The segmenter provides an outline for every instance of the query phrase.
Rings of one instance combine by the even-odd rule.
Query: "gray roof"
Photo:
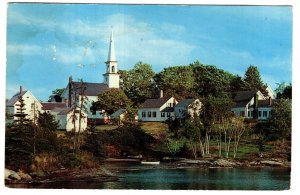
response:
[[[271,103],[270,105],[270,100],[268,99],[266,100],[258,100],[258,107],[272,107],[274,104],[275,103],[279,102],[279,99],[273,99],[272,98]]]
[[[111,118],[115,118],[120,116],[122,114],[126,112],[126,110],[124,109],[120,109],[118,110],[109,116],[111,116]]]
[[[82,84],[84,84],[86,88],[85,93],[86,96],[97,96],[102,93],[109,90],[109,86],[107,84],[103,83],[89,83],[85,82]],[[81,82],[73,82],[73,86],[74,84],[76,88],[76,93],[79,94],[80,94],[80,90]]]
[[[159,108],[164,104],[171,98],[169,97],[162,97],[164,98],[152,99],[147,99],[141,106],[141,108]]]
[[[180,101],[175,107],[183,107],[187,108],[189,105],[195,101],[195,99],[184,99]]]
[[[53,110],[55,108],[60,107],[58,108],[63,108],[67,107],[65,103],[53,102],[45,102],[40,104],[42,104],[42,110]]]
[[[236,108],[240,107],[244,107],[248,104],[250,100],[248,101],[244,101],[234,102],[234,103],[233,107]]]
[[[57,116],[58,115],[65,115],[71,111],[72,111],[72,108],[67,107],[65,108],[56,108],[52,110],[58,112]]]
[[[18,101],[18,97],[21,95],[22,96],[28,91],[23,91],[20,95],[20,92],[16,93],[6,104],[6,106],[14,106],[14,104]]]
[[[238,91],[238,93],[237,91],[233,101],[236,102],[241,102],[250,101],[258,91]]]
[[[174,112],[174,107],[167,107],[162,110],[160,111],[163,112]]]

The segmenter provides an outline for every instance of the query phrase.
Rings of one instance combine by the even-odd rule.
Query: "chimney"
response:
[[[69,83],[68,90],[69,88],[68,94],[69,92],[68,96],[69,94],[68,99],[68,107],[71,107],[72,105],[72,76],[70,76],[69,79]]]
[[[20,84],[20,96],[22,93],[22,86]]]
[[[160,90],[160,96],[158,97],[163,98],[163,90]]]
[[[272,106],[272,99],[273,98],[269,97],[269,106]]]
[[[253,117],[254,119],[258,119],[258,96],[256,93],[254,96],[254,103],[253,107],[254,105],[253,110]]]

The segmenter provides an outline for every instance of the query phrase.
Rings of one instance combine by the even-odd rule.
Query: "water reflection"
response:
[[[145,189],[178,190],[282,190],[289,189],[290,183],[290,169],[282,168],[214,168],[216,169],[202,168],[176,169],[162,169],[160,166],[152,167],[137,165],[125,166],[123,167],[111,167],[115,172],[118,168],[117,175],[121,177],[119,181],[102,183],[80,182],[54,183],[39,185],[32,185],[14,186],[12,187],[35,188],[65,188],[70,189],[74,188],[79,189]]]

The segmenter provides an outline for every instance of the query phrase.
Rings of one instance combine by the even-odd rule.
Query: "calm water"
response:
[[[167,169],[163,169],[161,165],[155,166],[135,165],[120,167],[121,166],[112,168],[110,164],[110,168],[117,172],[117,175],[121,177],[119,181],[114,182],[96,183],[89,183],[85,182],[77,183],[54,183],[39,185],[24,185],[14,186],[14,187],[37,188],[60,188],[95,189],[143,189],[176,190],[285,190],[290,188],[290,169],[284,168],[216,168],[212,169],[208,168]]]

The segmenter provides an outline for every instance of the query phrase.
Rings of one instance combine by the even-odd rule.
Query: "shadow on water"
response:
[[[14,185],[10,187],[25,188],[35,188],[78,189],[150,189],[173,190],[285,190],[290,188],[290,168],[212,168],[214,169],[206,168],[171,169],[163,169],[159,166],[151,167],[137,165],[131,166],[125,166],[123,167],[113,167],[120,179],[119,181],[98,183],[84,182],[69,182],[51,183],[35,185]]]

